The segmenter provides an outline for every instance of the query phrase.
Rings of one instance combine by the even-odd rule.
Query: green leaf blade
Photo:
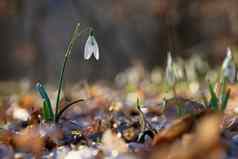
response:
[[[69,42],[68,46],[65,53],[64,61],[61,68],[61,73],[59,79],[58,85],[58,89],[56,101],[55,119],[56,122],[56,117],[60,110],[59,110],[60,105],[61,91],[63,84],[63,80],[64,76],[65,68],[70,56],[74,45],[76,41],[79,36],[80,27],[80,23],[77,23],[77,24],[73,33],[70,41]]]
[[[223,97],[222,95],[222,102],[221,107],[221,111],[224,112],[228,104],[229,98],[230,98],[230,94],[231,90],[229,89]]]
[[[210,106],[213,111],[217,111],[218,109],[218,101],[219,101],[214,90],[214,88],[212,84],[209,84],[209,90],[211,97],[209,105],[210,105]]]
[[[36,85],[36,89],[39,93],[41,96],[43,100],[43,111],[42,109],[43,118],[47,121],[52,121],[54,119],[54,115],[51,103],[48,95],[45,89],[42,84],[38,83]]]
[[[49,121],[53,121],[54,120],[54,116],[51,106],[49,105],[48,104],[46,101],[43,101],[43,114],[42,112],[44,120],[48,122]]]

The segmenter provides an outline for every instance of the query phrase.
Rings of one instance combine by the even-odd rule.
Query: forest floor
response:
[[[176,83],[173,88],[169,87],[162,68],[157,68],[149,72],[144,69],[142,65],[138,65],[130,68],[116,76],[114,82],[98,82],[92,83],[82,82],[71,84],[66,82],[62,100],[60,102],[61,110],[66,104],[79,99],[85,100],[76,104],[63,113],[61,117],[57,123],[51,122],[45,122],[42,116],[42,100],[29,82],[8,82],[0,84],[0,121],[1,125],[0,134],[0,158],[9,159],[13,158],[20,159],[36,158],[53,159],[101,159],[105,158],[110,159],[227,159],[238,159],[238,84],[227,83],[226,89],[230,91],[228,102],[226,108],[221,110],[223,104],[219,104],[215,110],[213,106],[213,96],[209,87],[210,82],[215,84],[215,93],[219,95],[219,82],[216,82],[218,77],[217,69],[212,69],[201,59],[197,57],[193,57],[185,62],[180,59],[176,59]],[[53,102],[56,100],[56,89],[47,84],[48,93]]]

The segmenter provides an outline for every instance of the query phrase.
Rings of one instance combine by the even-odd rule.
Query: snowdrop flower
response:
[[[172,53],[168,52],[167,62],[166,71],[166,79],[169,85],[174,85],[176,81],[175,72],[175,68],[173,67],[175,67],[173,63],[171,54]]]
[[[84,51],[84,58],[85,60],[89,60],[92,55],[97,59],[95,60],[99,60],[99,50],[97,42],[94,36],[93,32],[92,31],[89,35],[87,40],[85,44]]]
[[[227,48],[227,53],[226,58],[225,58],[222,66],[223,76],[229,80],[229,82],[234,83],[236,79],[236,66],[233,60],[232,55],[230,48]]]
[[[232,60],[232,55],[231,50],[232,49],[228,48],[227,48],[226,52],[227,50],[226,56],[223,62],[222,67],[223,70],[226,69],[229,64]]]

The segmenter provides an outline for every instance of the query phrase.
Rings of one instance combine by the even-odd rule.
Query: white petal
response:
[[[89,36],[85,44],[84,51],[84,59],[87,60],[91,58],[89,57],[91,57],[93,53],[93,49],[91,43],[92,45],[92,36]]]
[[[166,71],[166,75],[165,76],[167,77],[165,77],[167,81],[170,85],[173,85],[174,84],[176,79],[175,74],[175,65],[173,64],[172,57],[170,52],[168,52],[167,61]]]
[[[230,62],[228,66],[224,69],[224,77],[225,77],[230,81],[228,82],[234,83],[236,79],[236,68],[235,63],[231,62]]]
[[[168,52],[167,61],[167,66],[171,66],[172,64],[172,59],[171,52]]]
[[[93,49],[93,54],[97,61],[98,59],[99,61],[99,48],[96,40],[94,36],[92,37]]]
[[[229,64],[232,60],[232,56],[231,49],[229,48],[227,48],[227,53],[222,65],[222,69],[226,69],[224,68],[228,67]]]
[[[232,53],[230,48],[227,48],[227,55],[228,57],[232,57]]]

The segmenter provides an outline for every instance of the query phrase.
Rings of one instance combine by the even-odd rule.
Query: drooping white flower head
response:
[[[174,85],[175,81],[176,83],[175,71],[175,67],[173,63],[171,54],[172,53],[168,52],[167,62],[166,71],[166,79],[169,85]]]
[[[232,53],[230,48],[227,48],[226,52],[226,56],[223,62],[222,67],[223,71],[226,67],[227,69],[227,67],[232,60]]]
[[[93,56],[94,56],[96,60],[99,60],[99,48],[97,42],[93,33],[92,31],[89,35],[87,40],[85,44],[84,51],[84,58],[85,60],[89,60],[93,54]]]
[[[236,66],[233,60],[232,53],[230,48],[227,48],[227,54],[225,58],[222,66],[223,75],[227,80],[228,78],[229,82],[234,83],[236,79]]]

